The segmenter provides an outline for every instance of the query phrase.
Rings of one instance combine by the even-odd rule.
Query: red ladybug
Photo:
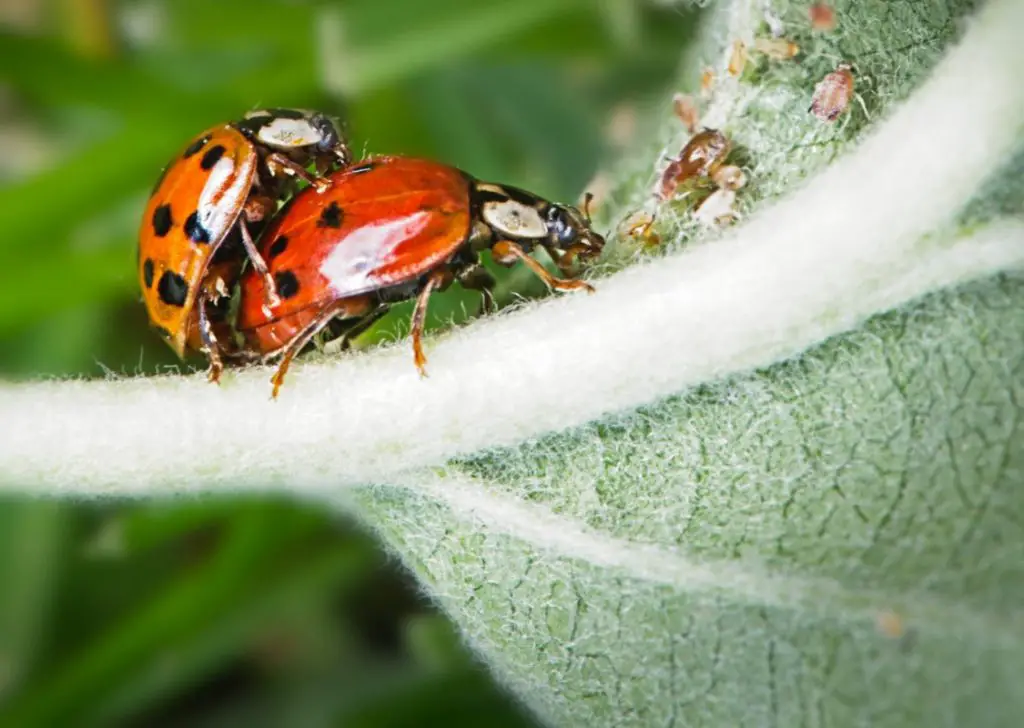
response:
[[[138,266],[139,279],[150,320],[180,357],[189,349],[204,349],[211,360],[210,379],[217,380],[221,369],[221,343],[230,332],[223,318],[230,289],[236,282],[247,254],[258,274],[266,273],[266,264],[257,251],[248,226],[275,211],[287,188],[282,173],[305,180],[322,192],[330,183],[309,174],[304,166],[314,161],[322,173],[335,164],[345,165],[350,157],[347,146],[333,122],[321,113],[286,109],[251,111],[244,119],[210,128],[191,141],[167,166],[147,203],[139,233]],[[272,285],[264,292],[269,303],[278,300]]]
[[[542,246],[565,273],[576,259],[589,259],[600,253],[605,239],[591,229],[589,217],[573,207],[556,204],[517,188],[482,182],[455,168],[426,160],[382,156],[329,174],[330,189],[320,196],[308,189],[298,193],[262,235],[260,249],[281,300],[265,306],[265,278],[252,268],[243,276],[237,327],[249,352],[264,361],[281,356],[280,364],[272,380],[276,396],[292,359],[329,321],[343,319],[346,342],[367,327],[397,301],[417,298],[411,325],[416,367],[425,375],[421,338],[429,295],[458,280],[464,287],[482,291],[488,304],[494,280],[479,263],[479,252],[489,248],[496,263],[510,266],[521,260],[554,290],[594,290],[585,281],[552,277],[529,253]]]

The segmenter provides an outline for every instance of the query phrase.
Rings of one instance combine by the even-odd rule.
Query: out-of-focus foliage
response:
[[[198,130],[262,105],[316,107],[344,117],[359,151],[424,155],[461,166],[481,177],[522,185],[554,198],[574,200],[614,145],[605,130],[615,108],[620,122],[667,83],[690,36],[692,19],[674,8],[625,0],[366,0],[302,2],[291,0],[9,0],[0,9],[0,372],[9,380],[51,375],[103,376],[107,371],[147,374],[176,364],[169,349],[148,329],[135,282],[135,232],[146,193],[172,152]],[[452,630],[366,534],[300,504],[253,499],[94,506],[4,501],[0,509],[0,726],[101,725],[148,726],[349,726],[470,725],[521,726],[531,722],[472,661]],[[432,303],[431,322],[437,326],[475,314],[480,297],[455,289]],[[394,336],[404,329],[404,308],[384,320],[366,339]],[[537,290],[506,283],[504,291],[527,295]]]

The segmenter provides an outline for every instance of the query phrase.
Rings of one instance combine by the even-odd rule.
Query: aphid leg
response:
[[[492,256],[494,261],[502,265],[509,266],[520,260],[532,271],[550,288],[554,290],[565,291],[582,289],[592,293],[596,290],[588,283],[582,280],[558,278],[552,275],[537,261],[531,257],[515,243],[510,241],[498,241],[492,248]]]
[[[495,278],[478,262],[466,268],[458,274],[457,279],[465,289],[479,291],[483,296],[482,309],[486,312],[493,312],[497,310],[497,306],[493,296],[492,288],[497,284]]]
[[[308,342],[336,316],[355,317],[363,315],[369,311],[372,304],[369,297],[350,299],[341,299],[325,306],[311,324],[307,328],[296,335],[282,352],[282,357],[271,380],[273,386],[271,398],[276,399],[292,361],[297,354],[301,352]]]
[[[331,187],[331,181],[323,177],[315,177],[308,172],[306,168],[290,159],[280,152],[274,152],[267,155],[265,162],[268,170],[272,176],[278,176],[282,173],[287,173],[304,181],[315,187],[318,192],[322,193]]]
[[[444,288],[450,281],[450,272],[445,269],[438,269],[429,275],[425,285],[417,297],[412,317],[411,333],[414,355],[414,362],[422,378],[427,376],[425,365],[427,361],[422,349],[422,340],[429,297],[436,288]]]
[[[204,350],[209,360],[208,381],[219,384],[221,374],[224,368],[220,355],[220,345],[214,333],[212,325],[207,312],[208,299],[206,295],[200,295],[198,301],[199,323],[199,331]]]
[[[872,118],[861,95],[857,93],[854,93],[854,97],[862,109],[864,113],[867,120],[871,121]]]
[[[246,225],[245,220],[240,218],[238,222],[240,229],[242,242],[255,270],[264,280],[265,290],[264,300],[265,314],[270,315],[266,308],[279,306],[280,301],[275,282],[269,271],[265,261],[258,251]]]

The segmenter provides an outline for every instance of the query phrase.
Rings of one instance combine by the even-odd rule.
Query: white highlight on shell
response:
[[[374,273],[382,263],[392,256],[397,246],[422,232],[430,220],[430,211],[418,211],[401,218],[384,221],[374,225],[367,224],[356,227],[349,232],[342,243],[336,246],[320,265],[320,274],[330,281],[336,296],[356,295],[376,287],[378,281]]]
[[[306,119],[295,119],[278,117],[260,128],[257,137],[263,143],[274,148],[283,149],[296,148],[316,144],[323,140],[323,135]]]
[[[240,166],[236,165],[236,159],[229,153],[224,153],[210,171],[209,176],[200,194],[198,205],[198,222],[210,234],[210,243],[215,243],[223,237],[236,220],[238,211],[249,193],[255,160],[252,156]]]

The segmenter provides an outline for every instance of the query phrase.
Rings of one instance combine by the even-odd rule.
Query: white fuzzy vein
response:
[[[572,559],[615,572],[615,576],[669,586],[680,593],[718,595],[731,602],[788,609],[846,624],[876,624],[882,614],[898,614],[908,630],[919,630],[940,635],[969,636],[996,647],[1015,645],[1024,637],[1024,614],[994,614],[925,593],[894,593],[850,588],[831,578],[786,574],[753,560],[696,560],[681,550],[616,538],[538,504],[524,502],[504,494],[485,482],[464,478],[425,474],[400,478],[397,484],[446,504],[456,518],[465,522],[476,532],[508,536],[527,543],[546,556]]]
[[[1024,66],[1024,2],[991,0],[928,81],[865,142],[792,195],[717,242],[634,267],[598,282],[598,294],[569,296],[475,323],[429,343],[429,380],[417,378],[407,344],[295,366],[278,402],[269,402],[268,368],[239,373],[217,390],[195,375],[98,382],[52,382],[0,387],[0,481],[7,487],[91,495],[265,487],[334,488],[346,483],[384,482],[391,474],[490,446],[506,445],[658,399],[699,383],[787,358],[882,311],[938,288],[1021,265],[1024,255],[1020,225],[1006,224],[959,242],[923,237],[947,223],[1019,142],[1024,120],[1024,87],[1018,75]]]

